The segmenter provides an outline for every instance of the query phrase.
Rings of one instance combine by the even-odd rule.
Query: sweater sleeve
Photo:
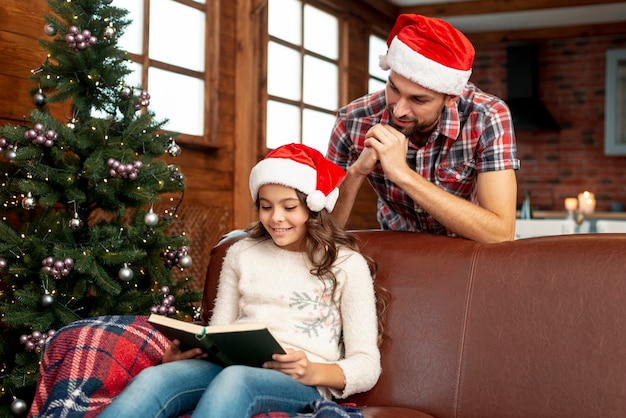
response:
[[[377,322],[376,305],[373,281],[365,259],[359,253],[351,253],[338,265],[345,277],[345,283],[341,300],[341,312],[343,324],[343,337],[345,357],[336,363],[342,368],[345,378],[345,386],[343,391],[331,390],[332,395],[337,398],[344,398],[352,394],[367,391],[375,385],[381,373],[380,354],[377,344],[378,329]]]
[[[238,317],[240,293],[239,290],[239,281],[238,260],[241,246],[239,242],[232,245],[227,251],[222,264],[214,307],[210,321],[210,325],[226,325],[234,323]]]

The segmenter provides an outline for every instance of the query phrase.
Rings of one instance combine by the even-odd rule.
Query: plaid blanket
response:
[[[119,394],[135,375],[144,368],[160,362],[164,351],[169,345],[169,340],[159,333],[146,320],[148,316],[101,316],[78,321],[61,328],[48,342],[43,349],[36,394],[28,417],[48,418],[95,417]]]
[[[36,394],[28,418],[90,418],[98,416],[126,386],[135,375],[145,368],[160,363],[164,351],[169,345],[170,341],[146,322],[147,316],[103,316],[77,321],[62,328],[49,340],[43,349]],[[361,418],[360,409],[353,405],[340,405],[332,401],[319,400],[311,403],[309,409],[296,417],[331,418]],[[253,418],[290,418],[287,414],[275,412],[260,414]]]

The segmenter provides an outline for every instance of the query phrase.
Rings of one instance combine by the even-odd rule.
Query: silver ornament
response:
[[[115,27],[110,26],[106,26],[104,30],[103,35],[106,38],[111,39],[115,38],[117,31]]]
[[[27,196],[23,198],[22,203],[22,207],[27,210],[31,210],[31,209],[35,208],[36,204],[35,200],[30,192],[28,192]]]
[[[182,149],[174,142],[172,142],[172,143],[168,149],[167,150],[168,154],[172,157],[176,157],[180,155],[182,151]]]
[[[51,36],[55,36],[57,33],[57,29],[51,24],[49,23],[44,26],[44,31],[47,35]]]
[[[144,223],[148,226],[155,226],[159,223],[159,218],[157,214],[153,212],[152,208],[144,217]]]
[[[75,214],[73,218],[71,218],[68,222],[68,227],[73,230],[76,230],[80,228],[81,227],[83,223],[81,219],[79,218],[77,214]]]
[[[55,303],[55,299],[54,296],[47,292],[45,292],[43,296],[42,294],[41,301],[42,306],[47,307],[51,306]]]
[[[118,275],[118,276],[120,280],[128,282],[128,281],[132,280],[134,274],[133,273],[132,268],[131,270],[125,262],[124,267],[123,267],[119,270]]]
[[[133,91],[132,87],[127,86],[123,86],[120,92],[120,95],[127,98],[131,97],[133,95]]]
[[[11,410],[14,415],[19,416],[24,414],[27,412],[28,406],[24,400],[20,399],[14,397],[14,399],[11,405]]]
[[[34,94],[33,99],[34,104],[38,106],[42,106],[46,104],[46,97],[40,89],[38,92]]]
[[[187,268],[191,266],[192,264],[192,258],[188,255],[186,255],[180,258],[178,263],[181,268]]]
[[[17,158],[17,154],[15,150],[13,149],[6,151],[6,158],[9,160],[13,160]]]

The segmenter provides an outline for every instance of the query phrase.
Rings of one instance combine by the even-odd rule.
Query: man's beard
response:
[[[413,124],[409,126],[401,127],[397,125],[394,121],[393,112],[393,107],[388,105],[387,110],[389,113],[389,124],[396,129],[401,132],[408,138],[410,138],[415,135],[422,135],[429,134],[434,129],[436,125],[439,121],[442,113],[445,106],[442,105],[441,112],[436,115],[434,119],[424,122],[420,122],[415,118],[408,120],[404,120],[407,121],[413,122]]]

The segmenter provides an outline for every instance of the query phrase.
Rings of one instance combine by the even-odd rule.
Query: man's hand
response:
[[[180,341],[176,339],[171,342],[170,346],[166,349],[163,355],[162,363],[166,363],[174,361],[189,359],[200,359],[207,358],[208,354],[204,352],[199,348],[195,348],[185,351],[181,351],[180,346]]]
[[[406,156],[408,149],[408,140],[404,134],[393,127],[389,125],[378,124],[369,129],[365,137],[365,142],[366,150],[373,150],[378,157],[383,170],[389,179],[395,182],[400,173],[409,169],[406,160]]]

